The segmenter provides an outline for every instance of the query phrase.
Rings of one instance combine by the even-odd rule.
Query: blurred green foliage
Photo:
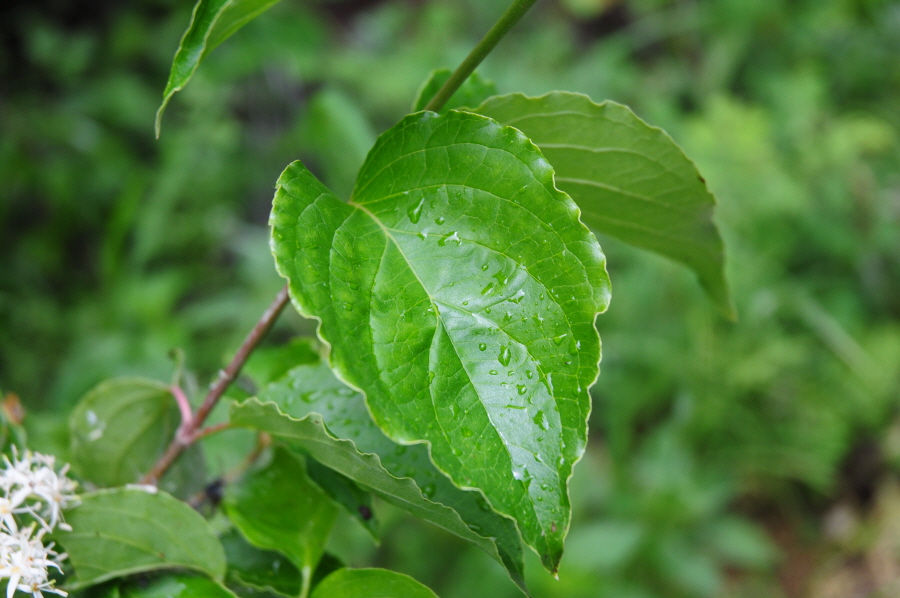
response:
[[[593,444],[573,480],[575,519],[557,583],[531,564],[535,596],[642,598],[803,595],[780,587],[775,573],[786,563],[781,528],[801,529],[806,543],[822,542],[819,519],[826,506],[845,499],[864,506],[879,477],[900,467],[898,407],[900,403],[900,4],[886,0],[559,0],[544,0],[500,46],[480,71],[504,92],[566,89],[628,104],[647,121],[665,128],[697,163],[720,202],[718,217],[728,248],[728,272],[741,320],[733,325],[720,319],[686,269],[604,238],[615,293],[609,312],[598,320],[605,351],[592,420]],[[283,2],[218,48],[167,110],[160,141],[153,141],[153,116],[191,3],[162,0],[88,2],[12,2],[1,9],[0,181],[0,388],[18,393],[32,413],[24,420],[35,445],[60,446],[57,419],[90,387],[111,375],[144,375],[167,381],[175,368],[169,350],[182,348],[192,380],[207,381],[263,310],[280,284],[268,252],[265,227],[275,179],[287,162],[302,157],[332,189],[345,193],[375,134],[402,118],[431,69],[455,66],[506,5],[502,0]],[[386,529],[380,549],[348,521],[333,537],[331,550],[350,564],[385,566],[412,574],[445,597],[518,595],[501,569],[476,550],[382,505]],[[313,328],[295,316],[282,318],[274,342]]]

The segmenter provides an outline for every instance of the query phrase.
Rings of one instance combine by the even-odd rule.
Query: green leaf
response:
[[[524,589],[522,551],[514,524],[491,511],[486,502],[477,503],[477,493],[466,493],[457,489],[432,467],[426,455],[416,454],[420,447],[398,447],[386,439],[389,447],[385,454],[390,455],[403,448],[408,451],[396,455],[395,464],[408,454],[411,458],[408,465],[404,464],[403,475],[431,481],[420,487],[411,478],[394,475],[384,468],[378,455],[360,451],[352,441],[339,438],[330,433],[319,413],[310,413],[304,417],[296,418],[285,414],[273,403],[262,404],[255,398],[233,406],[231,420],[234,425],[252,427],[303,449],[315,459],[375,492],[383,499],[476,545],[506,566],[513,580]],[[479,521],[481,525],[477,534],[465,521]],[[370,426],[361,425],[359,436],[349,435],[359,441]],[[376,434],[370,434],[373,439],[382,434],[370,423]],[[484,537],[496,531],[498,538]],[[436,503],[438,499],[453,506]],[[459,514],[468,512],[465,519]],[[427,468],[435,472],[429,476]]]
[[[336,507],[329,497],[308,478],[303,458],[276,446],[270,463],[245,475],[239,482],[228,486],[223,503],[230,519],[251,544],[266,550],[275,550],[285,555],[301,573],[304,587],[308,587],[313,572],[322,555],[337,513]]]
[[[286,596],[298,596],[301,586],[301,575],[298,569],[283,555],[275,551],[262,550],[253,546],[236,530],[231,530],[220,538],[225,552],[228,565],[227,579],[229,583],[235,583],[263,592],[267,591]]]
[[[101,487],[113,487],[135,482],[152,467],[172,439],[180,423],[180,414],[176,403],[167,386],[156,381],[134,378],[119,378],[103,382],[86,394],[72,411],[69,420],[72,466],[78,475]],[[203,486],[203,462],[199,447],[193,447],[163,478],[161,487],[175,494],[188,493]]]
[[[311,598],[438,598],[431,590],[409,576],[383,569],[341,569],[326,577],[315,589]]]
[[[483,78],[475,71],[457,90],[440,110],[442,114],[449,110],[468,107],[472,108],[478,106],[489,97],[497,94],[495,83]],[[452,75],[452,71],[446,68],[434,70],[420,88],[413,103],[412,112],[424,110],[426,106]]]
[[[343,507],[349,514],[361,524],[376,542],[378,541],[378,521],[373,510],[373,498],[372,493],[364,489],[348,478],[314,460],[310,460],[307,464],[308,476],[339,505]]]
[[[75,586],[82,587],[131,574],[166,568],[182,568],[195,570],[221,581],[225,573],[226,563],[222,547],[208,523],[188,505],[161,491],[149,492],[142,489],[119,488],[94,492],[82,496],[80,506],[66,512],[66,520],[72,528],[72,532],[58,531],[53,535],[69,555],[76,574]]]
[[[157,112],[155,126],[156,136],[159,137],[162,115],[173,94],[183,89],[197,69],[201,61],[217,46],[246,24],[276,4],[280,0],[198,0],[193,10],[191,20],[175,54],[161,104]]]
[[[289,166],[278,181],[271,222],[273,251],[279,272],[289,280],[291,296],[301,314],[321,320],[318,334],[332,347],[331,364],[342,379],[363,391],[376,423],[401,445],[428,441],[434,463],[460,487],[480,489],[494,509],[516,519],[526,543],[536,549],[547,569],[556,570],[571,515],[566,482],[585,448],[590,400],[588,389],[597,378],[601,347],[593,319],[608,306],[609,288],[604,256],[592,233],[578,219],[578,209],[569,197],[555,189],[552,170],[535,146],[518,131],[477,115],[453,111],[441,116],[428,112],[411,115],[380,137],[361,170],[351,203],[341,202],[297,161]]]
[[[713,220],[715,201],[693,163],[664,131],[646,124],[626,107],[609,101],[597,104],[584,95],[565,92],[554,92],[537,98],[514,94],[490,98],[474,111],[519,129],[535,143],[555,169],[557,185],[572,197],[581,209],[583,221],[592,228],[638,247],[656,252],[690,267],[716,306],[729,318],[734,318],[734,310],[724,273],[723,243]]]
[[[393,482],[373,487],[387,501],[421,516],[422,503],[435,502],[453,509],[459,516],[450,520],[452,527],[448,527],[442,510],[436,524],[456,534],[460,533],[459,518],[465,523],[463,537],[468,540],[478,538],[477,544],[507,568],[512,579],[524,589],[524,567],[520,536],[513,521],[494,512],[479,492],[459,490],[449,479],[435,468],[424,445],[401,446],[388,439],[371,419],[362,396],[339,381],[325,362],[314,365],[302,365],[291,370],[285,378],[266,387],[260,395],[260,400],[274,402],[283,413],[298,420],[315,413],[323,417],[328,433],[340,439],[351,439],[357,451],[378,457],[379,465],[368,477],[358,476],[355,480],[366,485],[373,479],[383,481],[384,470],[396,478],[410,478],[415,481],[423,499],[412,503],[396,495]],[[330,467],[340,467],[329,461],[322,461]]]
[[[148,582],[144,581],[122,584],[119,588],[119,597],[124,598],[236,598],[233,593],[215,581],[204,577],[181,574],[171,574]]]

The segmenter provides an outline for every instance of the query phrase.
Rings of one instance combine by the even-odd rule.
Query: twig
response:
[[[241,369],[253,351],[272,326],[289,300],[288,290],[286,285],[279,292],[276,298],[244,340],[234,357],[225,369],[220,371],[217,379],[199,408],[187,425],[183,425],[173,439],[164,453],[153,467],[141,480],[141,484],[155,484],[188,446],[198,438],[197,434],[206,419],[226,390],[239,374]]]

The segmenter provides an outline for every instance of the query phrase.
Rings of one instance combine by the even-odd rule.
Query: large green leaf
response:
[[[326,577],[315,589],[311,598],[438,598],[431,590],[411,577],[392,571],[381,569],[341,569]]]
[[[157,112],[155,126],[157,138],[160,132],[162,115],[172,96],[186,85],[197,69],[201,61],[217,46],[246,24],[279,2],[279,0],[198,0],[193,10],[191,20],[175,54],[161,104]]]
[[[118,595],[122,598],[236,598],[234,594],[220,584],[208,578],[183,574],[171,574],[149,581],[143,580],[122,584],[118,589]]]
[[[437,500],[439,474],[435,476],[435,484],[420,489],[412,479],[395,476],[383,467],[378,455],[360,452],[353,441],[338,438],[329,432],[320,414],[314,413],[299,419],[285,414],[273,403],[262,404],[254,398],[232,407],[232,424],[246,426],[267,432],[275,438],[302,448],[317,460],[362,485],[371,489],[383,499],[478,546],[507,567],[513,580],[524,588],[521,546],[517,544],[517,533],[513,524],[504,525],[498,521],[501,516],[491,513],[485,502],[483,512],[484,528],[474,532],[456,510],[427,498],[430,496]],[[449,502],[462,511],[455,501],[464,507],[468,506],[468,499],[459,499],[451,490],[439,496],[442,501],[449,497]],[[418,478],[421,474],[411,466],[404,472]],[[484,537],[495,528],[502,536],[497,538]]]
[[[239,482],[228,486],[224,502],[228,516],[250,543],[262,549],[278,551],[286,556],[301,573],[303,586],[308,588],[313,573],[323,553],[337,513],[337,508],[330,498],[308,477],[303,458],[277,446],[271,460],[265,467],[246,474]]]
[[[72,532],[56,531],[55,537],[68,553],[76,574],[75,586],[80,587],[135,573],[167,568],[182,568],[196,570],[221,581],[225,573],[226,563],[222,547],[208,523],[188,505],[161,491],[151,492],[140,489],[120,488],[89,493],[82,497],[80,506],[66,512],[66,519],[72,528]]]
[[[458,516],[447,519],[444,508],[435,512],[428,510],[425,518],[457,534],[471,541],[477,537],[476,543],[507,568],[512,579],[524,589],[524,571],[521,539],[513,521],[494,512],[478,491],[461,491],[435,468],[424,445],[403,446],[393,442],[376,426],[369,415],[362,396],[339,381],[325,363],[314,365],[302,365],[293,369],[281,380],[266,387],[260,395],[261,400],[274,402],[283,413],[295,419],[301,419],[313,413],[319,414],[324,420],[328,433],[340,439],[351,439],[358,451],[379,457],[372,470],[357,472],[354,480],[373,487],[385,499],[422,517],[423,508],[434,502],[451,507]],[[397,479],[385,478],[385,472],[396,478],[412,478],[421,493],[420,500],[410,502],[407,496],[408,483],[398,487]],[[313,453],[319,458],[330,459],[331,455],[320,449]],[[341,466],[327,459],[324,464],[337,468]],[[466,526],[460,525],[460,517]],[[310,443],[301,443],[304,448]]]
[[[439,111],[443,113],[451,109],[464,108],[464,107],[473,108],[479,105],[489,97],[497,93],[496,87],[494,83],[481,77],[478,73],[474,72],[463,83]],[[445,68],[432,71],[427,79],[420,88],[413,103],[412,112],[424,110],[426,106],[449,79],[452,74],[451,70]]]
[[[150,469],[168,445],[180,423],[179,409],[167,386],[156,381],[134,378],[119,378],[103,382],[86,394],[72,411],[69,420],[72,466],[78,475],[101,487],[113,487],[135,482]],[[167,473],[160,485],[167,491],[178,494],[197,490],[203,484],[203,465],[199,447],[194,447]]]
[[[723,243],[713,220],[715,201],[693,163],[664,131],[646,124],[626,107],[609,101],[597,105],[584,95],[565,92],[554,92],[537,98],[514,94],[490,98],[474,111],[521,130],[536,144],[555,169],[557,185],[572,197],[581,209],[583,221],[595,230],[615,237],[635,246],[653,251],[685,264],[694,270],[707,293],[724,314],[733,318],[734,311],[724,273]]]
[[[609,287],[603,254],[592,233],[578,220],[578,206],[554,186],[552,169],[534,145],[518,131],[472,113],[452,112],[440,116],[427,112],[410,115],[379,138],[363,166],[350,203],[342,202],[296,161],[279,178],[271,220],[273,250],[279,272],[289,279],[291,295],[300,313],[320,319],[319,336],[332,347],[331,364],[343,379],[363,391],[375,421],[393,440],[405,444],[427,441],[434,463],[461,487],[480,489],[496,510],[516,519],[526,542],[537,550],[547,568],[556,571],[570,517],[567,482],[585,447],[590,400],[588,389],[597,377],[601,349],[593,319],[608,306]]]

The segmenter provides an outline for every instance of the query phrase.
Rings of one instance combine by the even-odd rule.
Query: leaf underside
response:
[[[280,411],[291,418],[301,419],[315,412],[323,418],[328,434],[340,439],[351,440],[356,450],[367,455],[364,459],[371,464],[371,471],[358,471],[354,473],[356,481],[371,484],[381,497],[428,520],[480,546],[507,568],[512,579],[524,589],[524,569],[521,539],[513,521],[494,512],[478,491],[461,491],[435,468],[424,445],[403,446],[393,442],[374,424],[366,408],[363,397],[340,382],[325,363],[297,366],[283,379],[266,387],[260,395],[260,400],[274,402]],[[419,493],[409,492],[409,483],[398,478],[413,479]],[[433,503],[452,508],[455,514],[449,513]],[[372,460],[368,455],[378,456]]]
[[[567,482],[585,447],[590,398],[587,390],[597,377],[601,349],[593,319],[608,306],[609,288],[604,256],[592,233],[579,221],[577,205],[554,186],[552,169],[535,146],[518,131],[474,114],[453,111],[441,116],[428,112],[412,114],[380,137],[361,169],[350,203],[341,202],[297,161],[289,166],[278,181],[271,220],[273,252],[279,272],[288,279],[292,298],[301,314],[320,319],[319,336],[331,346],[330,364],[345,382],[363,391],[375,421],[393,440],[405,444],[427,441],[434,463],[461,488],[479,488],[495,510],[516,519],[525,542],[535,549],[551,572],[557,567],[570,517]]]
[[[537,145],[556,171],[556,183],[580,206],[583,221],[593,229],[640,248],[651,250],[686,265],[695,272],[708,295],[723,314],[734,319],[734,310],[724,273],[724,253],[722,240],[713,220],[715,201],[694,164],[684,154],[680,147],[661,129],[647,125],[625,106],[609,101],[597,104],[585,95],[566,92],[553,92],[540,97],[511,94],[489,98],[474,111],[521,130]]]

